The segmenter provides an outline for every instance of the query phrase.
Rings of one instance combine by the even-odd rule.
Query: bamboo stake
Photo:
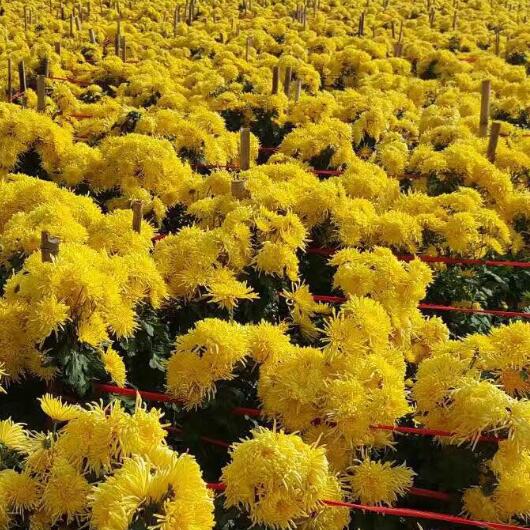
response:
[[[501,122],[493,122],[491,126],[488,146],[487,151],[487,158],[491,163],[495,163],[496,155],[496,150],[501,130]]]
[[[483,80],[481,87],[481,107],[480,111],[479,134],[482,138],[487,136],[489,116],[490,114],[490,106],[491,84],[491,80]]]
[[[396,38],[395,31],[395,23],[393,19],[391,22],[391,31],[392,39],[394,39]]]
[[[72,38],[74,35],[74,15],[72,14],[70,15],[69,24],[69,36]]]
[[[279,66],[274,66],[273,69],[272,91],[273,96],[274,95],[278,94],[279,90],[280,74]]]
[[[90,28],[88,34],[89,32],[89,42],[92,44],[96,44],[97,42],[95,32],[93,28]]]
[[[46,231],[41,231],[41,257],[43,262],[53,262],[55,257],[59,254],[60,240],[56,237],[52,236]]]
[[[133,213],[132,228],[134,232],[141,233],[143,216],[143,202],[140,200],[135,200],[131,202],[131,206]]]
[[[22,61],[18,64],[19,80],[19,92],[24,93],[27,89],[26,70],[24,61]]]
[[[404,22],[402,18],[400,25],[400,28],[398,42],[401,43],[402,43],[404,32]]]
[[[75,20],[76,31],[81,31],[81,20],[77,15],[74,20]]]
[[[290,89],[292,78],[292,67],[287,67],[285,72],[284,83],[284,92],[289,98]]]
[[[37,75],[37,82],[36,86],[37,92],[37,111],[39,112],[44,113],[46,109],[46,81],[44,80],[47,78],[43,75]]]
[[[245,127],[241,129],[240,136],[240,171],[245,171],[250,169],[250,129]]]
[[[452,30],[455,31],[456,31],[457,27],[457,20],[458,10],[455,8],[453,15],[452,26]]]

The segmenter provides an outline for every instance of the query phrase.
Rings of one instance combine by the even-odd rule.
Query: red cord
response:
[[[506,318],[521,318],[530,319],[530,313],[497,310],[466,308],[425,303],[418,304],[418,308],[423,310],[438,311],[463,313],[476,314],[482,314],[496,316]],[[326,295],[314,295],[313,299],[317,302],[337,304],[347,301],[346,297]]]
[[[200,436],[199,439],[204,442],[213,445],[227,449],[230,448],[231,444],[225,441],[217,439],[204,436]],[[170,426],[165,429],[171,433],[183,434],[184,430],[178,427]]]
[[[95,392],[111,394],[115,394],[134,397],[138,394],[147,401],[169,402],[178,403],[178,401],[163,393],[148,391],[138,390],[130,388],[123,388],[108,384],[94,383],[93,387]],[[384,425],[377,424],[370,427],[379,430],[384,430],[424,436],[432,436],[453,437],[456,435],[448,431],[434,430],[421,428]],[[257,418],[262,416],[262,411],[256,408],[238,407],[231,409],[231,413],[238,416],[245,416]],[[500,437],[488,436],[480,436],[477,440],[482,442],[497,443],[504,439]]]
[[[371,506],[353,503],[338,501],[325,500],[321,501],[328,506],[335,507],[340,507],[363,511],[400,517],[434,520],[452,523],[456,525],[461,525],[484,528],[493,528],[497,530],[530,530],[529,528],[509,524],[478,521],[439,513],[405,508],[394,508],[378,506]]]
[[[446,437],[455,437],[455,434],[449,431],[430,429],[413,427],[395,426],[377,424],[370,427],[373,429],[397,432],[405,434],[410,434],[437,437],[435,436]],[[480,436],[477,441],[489,443],[498,443],[504,439],[503,437],[487,436]]]
[[[25,91],[21,91],[16,93],[11,97],[10,102],[12,102],[21,97],[25,95]]]
[[[404,508],[395,508],[379,506],[371,506],[343,501],[329,500],[323,500],[322,503],[330,507],[335,507],[346,508],[351,510],[366,511],[381,514],[402,517],[442,521],[460,525],[484,528],[488,527],[498,530],[530,530],[529,528],[509,524],[499,523],[494,523],[472,520],[450,515],[420,510]],[[207,483],[209,489],[220,492],[225,491],[226,487],[223,483]]]
[[[426,263],[439,263],[461,265],[475,265],[501,267],[530,268],[530,262],[493,260],[487,260],[460,258],[455,258],[439,256],[414,255],[406,254],[402,255],[398,254],[396,256],[399,260],[406,261],[410,261],[417,258]],[[311,247],[307,249],[307,253],[316,255],[331,256],[335,254],[339,249],[323,247]]]

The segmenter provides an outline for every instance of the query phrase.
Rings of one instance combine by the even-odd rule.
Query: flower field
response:
[[[530,513],[530,12],[528,0],[413,0],[6,0],[0,3],[0,272],[0,530],[245,530],[394,530],[525,529]]]

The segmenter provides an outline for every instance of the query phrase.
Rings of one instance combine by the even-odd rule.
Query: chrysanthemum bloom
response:
[[[100,353],[105,370],[116,384],[121,387],[124,387],[126,383],[126,368],[123,360],[117,352],[111,348],[107,348],[107,350]]]
[[[413,478],[415,474],[411,469],[404,466],[394,466],[388,462],[378,462],[366,459],[350,469],[351,476],[350,481],[352,498],[359,499],[362,504],[377,505],[385,504],[390,505],[396,502],[399,496],[404,495],[413,483]]]
[[[248,339],[246,331],[242,325],[213,318],[209,318],[198,322],[193,329],[186,334],[177,338],[176,349],[167,364],[167,389],[175,398],[183,401],[186,407],[192,408],[198,405],[208,396],[215,392],[215,381],[225,379],[231,379],[235,367],[238,362],[242,362],[248,353]]]
[[[28,474],[24,473],[20,473],[12,469],[5,469],[0,472],[0,496],[4,496],[11,510],[17,513],[22,513],[26,510],[31,510],[35,508],[39,502],[40,496],[42,494],[40,486],[38,482]]]
[[[312,513],[308,518],[297,524],[298,530],[342,530],[348,526],[350,519],[350,510],[347,508],[324,506]],[[328,500],[343,501],[345,495],[343,491],[343,486],[339,480],[331,474],[328,479],[328,487],[324,497]]]
[[[214,527],[212,495],[202,478],[200,469],[193,457],[186,455],[180,456],[168,449],[159,455],[158,464],[139,457],[126,460],[122,467],[93,488],[90,496],[91,524],[96,529],[126,530],[133,523],[141,518],[144,511],[154,504],[158,506],[155,516],[157,523],[156,528],[167,530],[177,527],[184,530],[209,530]]]
[[[290,340],[286,333],[288,326],[283,323],[276,325],[262,320],[259,324],[250,325],[246,325],[249,349],[249,354],[257,363],[264,363],[273,364],[277,361],[289,356],[291,345]]]
[[[324,449],[306,444],[299,436],[259,428],[254,430],[252,438],[235,444],[231,447],[231,461],[223,470],[222,479],[226,487],[226,507],[239,506],[247,510],[252,521],[257,524],[263,524],[277,528],[287,529],[292,527],[294,520],[307,516],[320,507],[319,501],[324,499],[328,489],[329,471]]]
[[[317,348],[291,346],[285,353],[285,358],[279,360],[275,363],[261,368],[258,389],[258,394],[263,406],[264,412],[269,416],[276,419],[287,429],[293,431],[306,429],[310,427],[313,420],[319,419],[322,414],[322,405],[328,370],[326,366],[323,352]]]
[[[0,443],[10,449],[21,452],[27,452],[29,445],[29,439],[28,434],[25,430],[23,425],[14,422],[10,419],[5,420],[0,420]]]

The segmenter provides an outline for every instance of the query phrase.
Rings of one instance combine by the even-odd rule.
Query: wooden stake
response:
[[[135,200],[131,202],[131,206],[133,213],[132,227],[134,232],[141,233],[143,216],[143,202],[140,200]]]
[[[55,53],[59,55],[61,54],[61,42],[55,42],[54,45]]]
[[[126,62],[127,60],[127,50],[126,37],[124,36],[122,36],[120,40],[120,44],[121,58],[123,62]]]
[[[245,171],[250,169],[250,128],[242,128],[240,134],[240,171]]]
[[[74,35],[74,15],[72,14],[70,15],[69,30],[69,36],[72,38]]]
[[[242,200],[249,197],[249,192],[245,189],[245,180],[234,179],[231,183],[231,190],[232,196],[239,200]]]
[[[359,20],[358,29],[358,36],[361,37],[364,35],[364,28],[365,12],[363,11],[360,16]]]
[[[396,38],[395,33],[395,23],[393,19],[391,22],[391,31],[392,39],[394,39]]]
[[[452,27],[453,31],[456,31],[457,25],[457,17],[458,11],[459,10],[455,9],[453,15]]]
[[[76,16],[74,20],[75,20],[75,24],[76,28],[77,31],[81,31],[81,20],[80,18]]]
[[[41,72],[44,77],[49,77],[49,57],[47,56],[43,58],[41,65]]]
[[[8,70],[7,75],[7,92],[8,102],[12,102],[13,98],[13,92],[12,71],[12,59],[8,56],[7,62],[7,66]]]
[[[177,28],[180,21],[180,12],[181,6],[177,5],[175,8],[174,12],[173,23],[173,33],[175,37],[177,34]]]
[[[429,14],[429,24],[432,29],[434,27],[435,13],[435,9],[433,8],[431,8]]]
[[[37,90],[37,111],[43,113],[45,112],[46,108],[46,80],[45,82],[46,77],[43,75],[37,75],[37,82],[36,86]]]
[[[90,28],[88,34],[89,32],[89,40],[91,44],[97,44],[97,42],[95,32],[93,28]]]
[[[19,78],[19,92],[24,93],[27,89],[26,70],[24,61],[21,61],[18,66]]]
[[[42,231],[41,236],[41,257],[43,262],[53,262],[55,257],[59,254],[60,240],[56,237],[51,236],[47,231]]]
[[[483,80],[481,87],[481,107],[480,111],[479,134],[482,138],[487,136],[489,116],[490,114],[490,106],[491,84],[491,80]]]
[[[301,79],[297,79],[295,87],[295,102],[298,102],[301,96],[302,90],[302,81]]]
[[[496,154],[496,150],[501,129],[501,122],[493,122],[491,126],[488,146],[487,151],[487,158],[491,163],[495,163]]]
[[[274,66],[273,69],[272,91],[273,96],[274,95],[278,94],[279,90],[280,75],[280,71],[279,66]]]
[[[119,57],[121,54],[120,55],[121,39],[121,21],[119,20],[118,19],[115,37],[115,55]]]
[[[496,28],[495,33],[495,55],[498,56],[500,55],[500,28]]]
[[[395,43],[394,44],[394,57],[401,57],[402,53],[402,49],[403,47],[402,43],[398,42],[397,42]]]
[[[245,58],[248,63],[250,56],[250,48],[252,44],[252,37],[247,37],[246,41],[246,45]]]
[[[91,4],[90,0],[88,2],[87,0],[86,6],[87,20],[91,18]]]
[[[404,29],[404,22],[402,18],[400,25],[400,28],[398,42],[401,43],[403,39]]]
[[[292,67],[287,67],[285,72],[284,83],[284,93],[289,97],[291,83],[292,77]]]

